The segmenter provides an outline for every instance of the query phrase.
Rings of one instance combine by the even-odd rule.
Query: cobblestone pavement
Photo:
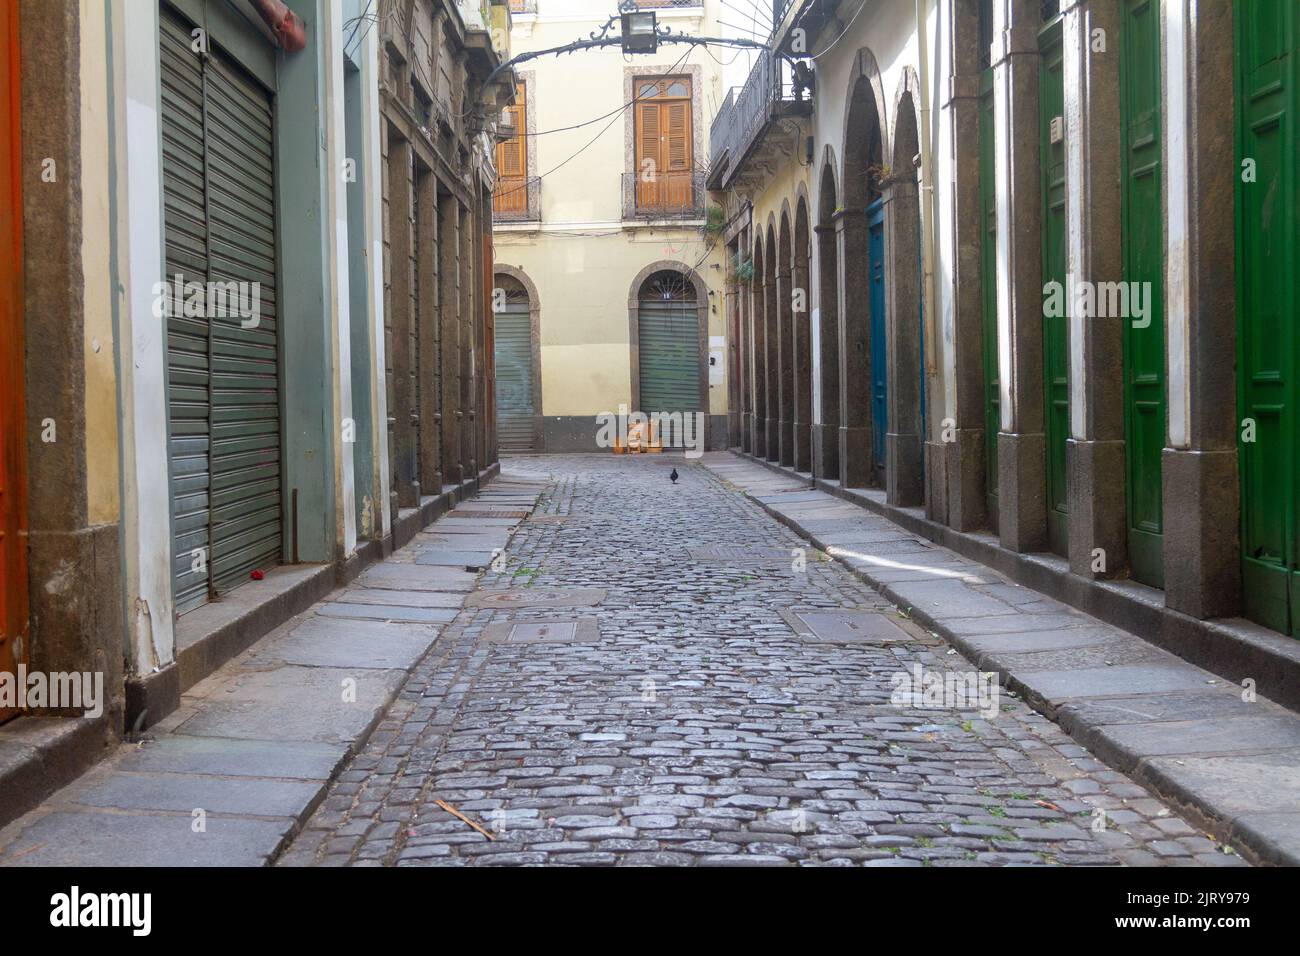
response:
[[[553,456],[508,461],[512,476],[549,478],[549,488],[511,542],[505,567],[483,573],[479,589],[522,589],[545,601],[557,589],[581,589],[566,607],[507,607],[480,593],[446,630],[416,669],[380,726],[278,862],[383,865],[551,864],[772,865],[1235,864],[1242,863],[1119,772],[1111,771],[1047,720],[1007,694],[987,719],[975,710],[915,709],[890,703],[898,673],[973,669],[942,641],[922,631],[848,571],[809,549],[805,566],[792,557],[804,542],[702,466],[665,457]],[[814,643],[791,629],[789,609],[875,609],[900,628],[893,641]],[[435,801],[443,801],[496,836],[491,841]],[[675,487],[667,476],[672,464],[683,476]]]

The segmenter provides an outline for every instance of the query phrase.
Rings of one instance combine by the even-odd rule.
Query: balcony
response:
[[[730,89],[710,129],[710,167],[708,189],[729,189],[745,172],[764,167],[780,156],[798,155],[798,138],[778,120],[812,115],[812,103],[807,91],[795,91],[790,63],[776,57],[768,50],[759,55],[744,87]]]
[[[622,174],[623,220],[690,220],[703,218],[706,195],[703,172],[688,171],[680,173],[660,173],[650,176],[630,172]]]
[[[493,220],[494,224],[529,222],[538,222],[540,218],[540,200],[541,180],[538,176],[530,179],[498,179],[493,195]]]
[[[771,49],[783,55],[805,56],[815,52],[814,45],[827,26],[835,22],[839,0],[773,0],[773,29]],[[793,50],[794,43],[792,33],[796,26],[803,31],[802,50]]]
[[[508,6],[511,14],[537,14],[537,8],[538,0],[509,0]]]

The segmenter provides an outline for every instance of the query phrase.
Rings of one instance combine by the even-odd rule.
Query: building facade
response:
[[[499,186],[495,195],[496,311],[499,423],[503,451],[596,451],[601,428],[596,416],[620,411],[700,414],[709,447],[725,447],[727,403],[719,210],[709,210],[704,182],[708,153],[708,121],[722,93],[722,62],[704,49],[662,42],[655,53],[626,57],[616,48],[586,50],[571,56],[543,56],[518,64],[519,96],[509,113],[517,133],[498,147]],[[515,0],[511,44],[514,55],[559,46],[597,33],[616,7],[605,0]],[[666,0],[640,4],[655,11],[660,25],[682,33],[718,36],[721,6],[713,0],[690,4]]]
[[[1300,635],[1295,413],[1297,113],[1300,13],[1290,0],[1227,4],[1148,0],[842,0],[778,0],[770,49],[714,121],[708,184],[727,221],[727,315],[738,404],[731,422],[732,445],[891,516],[899,522],[1237,680],[1249,677],[1280,700],[1299,696],[1288,636]]]
[[[121,3],[2,0],[0,42],[5,54],[0,122],[0,368],[0,690],[12,690],[24,674],[101,674],[104,692],[99,714],[0,697],[0,822],[31,805],[128,732],[149,726],[177,707],[181,693],[282,622],[387,553],[494,473],[490,218],[496,119],[512,98],[505,5],[355,0],[181,0]],[[407,384],[428,403],[429,470],[410,458]]]

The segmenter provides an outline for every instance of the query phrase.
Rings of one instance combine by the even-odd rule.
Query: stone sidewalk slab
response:
[[[910,555],[889,550],[917,538],[884,517],[817,490],[773,495],[768,489],[788,489],[790,478],[731,453],[705,454],[704,466],[904,609],[912,619],[943,637],[983,670],[997,671],[1004,686],[1018,693],[1100,757],[1161,796],[1181,804],[1211,832],[1239,842],[1261,862],[1300,864],[1300,716],[1262,697],[1243,701],[1243,689],[1123,631],[1010,581],[992,569],[929,542]]]
[[[161,814],[107,813],[69,810],[35,811],[32,819],[22,818],[0,832],[0,866],[79,867],[90,865],[111,867],[134,866],[248,866],[273,858],[294,831],[294,821],[288,818],[273,820],[210,816],[204,832],[194,833],[191,813]],[[20,824],[24,824],[12,837],[5,837]]]
[[[420,555],[428,552],[428,535],[418,538],[269,634],[183,695],[180,707],[153,727],[142,741],[123,744],[111,757],[0,832],[0,865],[266,865],[320,802],[329,783],[379,724],[414,666],[424,657],[476,586],[477,575],[459,568],[417,565]],[[477,518],[462,522],[506,545],[518,521],[485,529]],[[531,509],[539,491],[511,493],[511,505]],[[196,811],[202,810],[204,829],[193,833]],[[441,538],[447,518],[431,526]]]

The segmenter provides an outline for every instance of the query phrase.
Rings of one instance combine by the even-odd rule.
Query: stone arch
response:
[[[815,228],[817,247],[819,304],[818,355],[818,424],[813,430],[814,458],[814,476],[820,479],[838,481],[840,476],[839,453],[840,394],[839,377],[839,281],[838,248],[835,223],[838,206],[838,191],[836,173],[836,158],[831,145],[826,146],[818,188],[818,222]]]
[[[856,56],[849,84],[843,143],[840,208],[835,217],[840,273],[839,289],[840,349],[839,383],[841,400],[839,438],[840,481],[845,488],[884,483],[884,456],[875,449],[884,436],[878,433],[884,425],[873,412],[872,399],[875,383],[871,338],[871,277],[868,269],[870,232],[866,210],[883,196],[884,157],[888,155],[883,91],[875,59],[869,50],[861,49]]]
[[[795,413],[794,388],[795,382],[792,247],[790,205],[787,197],[783,202],[777,224],[777,239],[776,256],[778,349],[780,419],[779,424],[779,460],[782,465],[794,467],[794,427]]]
[[[812,471],[811,433],[813,389],[812,385],[810,257],[810,226],[807,191],[801,182],[797,188],[793,223],[791,267],[793,299],[794,415],[794,469],[802,473]]]
[[[882,166],[885,157],[892,155],[887,145],[887,111],[881,76],[873,53],[866,47],[858,51],[848,81],[845,102],[844,132],[841,141],[843,149],[839,186],[842,204],[847,210],[856,205],[865,208],[880,191],[871,181],[870,168]]]
[[[692,268],[679,260],[658,260],[647,265],[636,274],[629,287],[628,309],[631,398],[634,410],[641,410],[639,306],[641,290],[647,279],[659,272],[677,272],[689,280],[694,291],[696,307],[698,353],[699,408],[707,417],[709,409],[708,392],[708,351],[707,347],[708,325],[709,291],[702,277]]]
[[[493,264],[494,281],[493,294],[493,313],[498,311],[498,289],[502,287],[500,280],[503,276],[516,283],[527,297],[531,364],[531,400],[534,417],[532,448],[539,451],[544,451],[544,440],[540,340],[540,297],[535,284],[523,269],[499,262]],[[499,415],[500,405],[499,400],[496,405]]]
[[[907,507],[924,503],[924,477],[922,447],[925,425],[922,409],[926,407],[925,377],[922,369],[924,346],[922,307],[920,201],[914,158],[919,151],[919,124],[913,90],[908,88],[909,75],[905,72],[896,102],[891,173],[885,186],[887,334],[888,389],[886,492],[889,503]]]

